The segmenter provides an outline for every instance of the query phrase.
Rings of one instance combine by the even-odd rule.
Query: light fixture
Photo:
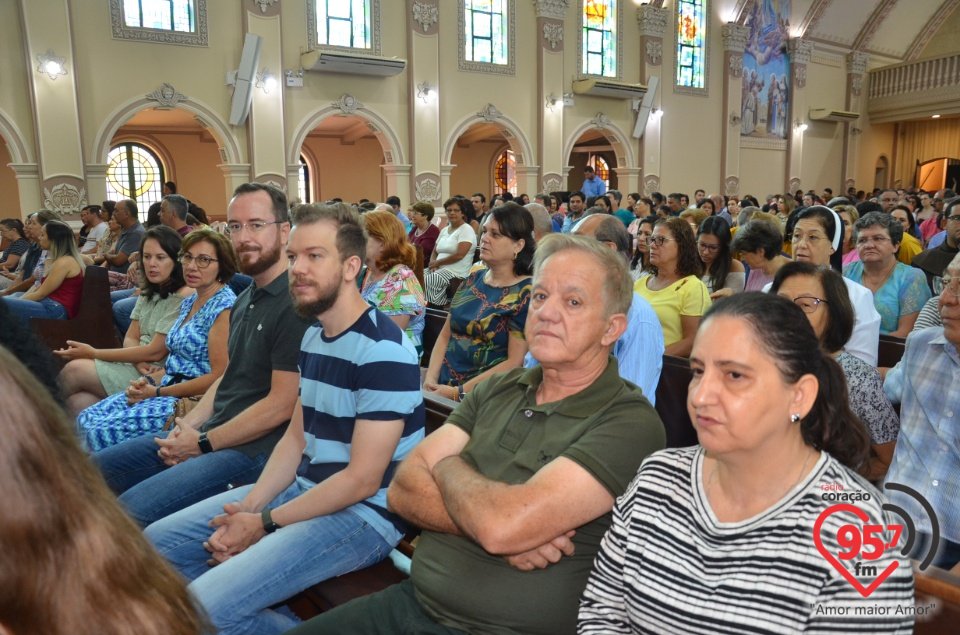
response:
[[[256,80],[255,87],[263,90],[267,95],[278,87],[278,80],[277,75],[268,71],[267,67],[264,67],[262,71],[256,75]]]
[[[940,118],[941,115],[937,114],[933,115],[932,114],[931,118],[936,119]]]
[[[437,89],[426,81],[417,85],[417,98],[422,99],[425,104],[437,97]]]
[[[556,112],[556,108],[561,99],[562,98],[557,97],[555,93],[551,92],[546,98],[546,108],[552,112]]]
[[[65,59],[56,55],[52,49],[45,53],[37,56],[38,63],[37,72],[48,74],[51,80],[56,80],[59,76],[68,74],[65,65]]]
[[[808,124],[804,123],[799,120],[798,119],[795,123],[795,130],[801,132],[801,133],[808,129]]]
[[[663,110],[658,108],[654,108],[651,112],[652,115],[658,119],[663,118],[661,117],[665,114]]]
[[[295,87],[302,88],[304,84],[303,81],[304,70],[301,68],[296,71],[287,68],[284,72],[287,87]]]

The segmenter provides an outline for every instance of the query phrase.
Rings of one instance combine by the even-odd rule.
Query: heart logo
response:
[[[813,532],[815,544],[821,555],[866,599],[899,565],[899,561],[894,561],[884,570],[875,579],[868,587],[864,587],[853,575],[834,555],[827,551],[821,540],[821,529],[825,520],[834,513],[845,511],[855,514],[865,523],[869,522],[870,518],[864,511],[850,504],[836,504],[823,511],[819,516],[815,524]]]

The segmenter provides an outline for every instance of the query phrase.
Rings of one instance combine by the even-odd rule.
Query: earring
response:
[[[799,414],[795,413],[791,415],[790,420],[793,423],[798,423],[801,421],[801,417]]]
[[[518,252],[514,252],[513,257],[513,261],[516,261],[518,254]]]

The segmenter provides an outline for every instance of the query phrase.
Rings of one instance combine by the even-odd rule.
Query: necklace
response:
[[[792,491],[799,483],[805,471],[813,451],[813,447],[810,447],[800,471],[796,479],[793,483],[785,492]],[[705,495],[709,500],[709,494],[720,462],[716,460],[709,477],[705,491]]]

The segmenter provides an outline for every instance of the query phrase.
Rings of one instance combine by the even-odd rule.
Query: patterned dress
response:
[[[450,317],[450,339],[440,372],[439,383],[454,386],[458,386],[507,359],[509,341],[511,337],[523,339],[531,289],[531,278],[525,278],[516,284],[501,288],[488,285],[483,278],[488,269],[479,265],[461,284],[451,304]]]
[[[413,271],[405,265],[399,264],[390,269],[384,278],[378,281],[371,280],[368,269],[361,292],[364,300],[388,316],[409,315],[410,319],[405,332],[417,350],[418,354],[422,354],[422,337],[425,321],[425,297],[423,289]]]
[[[158,432],[173,412],[177,398],[169,396],[149,398],[128,407],[126,394],[122,392],[111,396],[84,410],[78,415],[77,422],[87,448],[91,451],[98,451],[128,439]],[[193,317],[185,323],[187,317],[196,300],[196,294],[184,299],[180,308],[179,317],[166,338],[168,354],[161,386],[167,386],[205,375],[211,372],[209,353],[209,332],[216,319],[223,311],[232,307],[237,297],[227,285],[206,301]]]

